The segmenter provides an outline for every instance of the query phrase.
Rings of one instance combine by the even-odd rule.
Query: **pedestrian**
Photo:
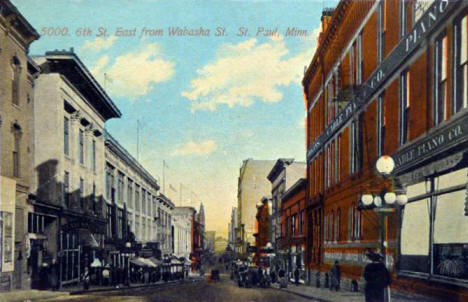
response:
[[[39,271],[40,283],[40,289],[44,290],[48,289],[49,285],[49,280],[48,276],[49,272],[49,267],[48,263],[44,261],[43,263],[42,261],[41,267]]]
[[[363,276],[366,282],[365,287],[365,296],[366,302],[384,302],[385,288],[389,286],[391,282],[391,278],[389,273],[385,265],[381,262],[382,258],[382,255],[373,251],[369,251],[365,254],[372,262],[366,265],[364,269]]]
[[[271,270],[270,273],[271,282],[274,283],[276,283],[277,279],[276,276],[276,272],[273,270]]]
[[[105,286],[109,286],[110,284],[110,268],[109,264],[106,264],[103,270],[102,269],[102,273],[103,285]]]
[[[341,273],[341,269],[339,265],[339,262],[336,260],[333,266],[331,267],[330,272],[330,290],[332,291],[334,290],[338,291],[340,287]]]
[[[299,284],[299,277],[300,273],[298,267],[296,267],[294,271],[295,285],[298,286]]]
[[[56,259],[54,258],[50,267],[49,274],[49,284],[53,291],[59,290],[58,289],[58,278],[57,273],[58,275],[58,269]]]
[[[83,283],[83,288],[86,292],[89,288],[90,278],[89,270],[88,267],[85,267],[84,272],[82,277]]]

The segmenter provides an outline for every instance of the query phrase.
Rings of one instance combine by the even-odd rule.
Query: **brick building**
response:
[[[13,289],[30,288],[31,279],[30,270],[27,266],[27,258],[29,256],[28,217],[34,208],[28,202],[28,196],[34,171],[33,166],[33,141],[34,83],[39,71],[38,67],[28,56],[30,44],[40,37],[37,32],[10,1],[0,1],[0,72],[0,169],[0,291]]]
[[[311,273],[327,271],[335,259],[341,261],[344,278],[361,282],[362,269],[368,260],[363,256],[367,249],[376,249],[386,243],[387,266],[393,273],[395,280],[392,287],[439,297],[444,301],[453,300],[462,301],[468,298],[466,287],[468,276],[468,221],[464,211],[468,179],[467,174],[468,120],[467,13],[468,1],[406,1],[384,0],[380,1],[341,1],[334,11],[325,10],[322,18],[323,26],[317,50],[303,80],[307,111],[307,221],[309,228],[307,262]],[[408,196],[408,205],[398,206],[393,214],[380,219],[375,211],[360,209],[359,204],[362,194],[377,193],[384,189],[393,189],[391,182],[376,175],[374,167],[377,159],[384,154],[393,156],[396,165],[392,176]]]
[[[281,241],[280,249],[278,254],[281,260],[282,257],[282,267],[290,274],[291,278],[294,276],[293,272],[298,268],[300,272],[300,279],[306,280],[306,274],[304,258],[306,243],[306,223],[305,218],[306,200],[305,196],[306,186],[306,179],[300,178],[285,192],[282,198],[281,203],[280,217]]]
[[[259,258],[265,255],[264,250],[271,237],[271,199],[267,197],[263,197],[261,201],[257,205],[257,210],[255,228],[255,233],[253,234],[255,238],[255,244],[256,250],[254,260],[259,265]]]

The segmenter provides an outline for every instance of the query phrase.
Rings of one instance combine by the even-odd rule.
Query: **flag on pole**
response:
[[[165,161],[164,159],[163,161],[163,165],[165,168],[169,168],[169,167]]]

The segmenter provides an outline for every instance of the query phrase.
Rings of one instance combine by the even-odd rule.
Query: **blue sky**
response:
[[[208,229],[225,235],[231,207],[237,204],[237,179],[242,161],[247,158],[270,159],[289,156],[304,161],[305,153],[303,120],[305,115],[301,81],[304,69],[311,61],[315,48],[322,8],[335,6],[337,1],[283,0],[233,1],[91,0],[12,0],[15,5],[43,37],[31,45],[30,54],[41,54],[48,50],[73,48],[78,55],[105,88],[123,114],[122,118],[109,121],[106,127],[128,150],[136,156],[137,119],[140,123],[140,161],[154,176],[162,181],[162,161],[166,160],[166,192],[178,204],[198,206],[200,201],[204,202]],[[168,36],[168,27],[195,29],[210,29],[209,37]],[[50,27],[68,27],[68,35],[59,37],[42,33]],[[307,30],[307,37],[283,36],[288,26]],[[152,36],[140,37],[143,28],[164,30],[164,36]],[[277,28],[280,35],[270,36],[256,35],[259,27],[269,30]],[[131,30],[136,29],[135,37],[114,36],[118,28]],[[78,36],[79,28],[91,28],[92,36]],[[107,28],[108,37],[96,37],[99,27]],[[224,27],[227,35],[215,37],[216,27]],[[240,26],[248,29],[247,36],[237,36]],[[182,199],[180,192],[182,182]]]

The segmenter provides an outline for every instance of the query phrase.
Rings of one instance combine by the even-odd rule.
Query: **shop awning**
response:
[[[130,258],[130,262],[135,265],[139,266],[146,267],[149,265],[147,264],[141,259],[144,259],[139,257],[135,257],[131,259]]]
[[[152,263],[156,265],[160,265],[162,262],[162,261],[157,259],[153,257],[149,257],[151,258],[148,258]]]
[[[38,240],[46,240],[47,238],[48,237],[42,234],[32,233],[28,233],[29,239]]]
[[[79,235],[79,244],[83,246],[84,247],[99,248],[99,244],[97,242],[94,237],[89,230],[85,229],[80,229],[78,233]]]
[[[141,258],[142,261],[147,264],[148,267],[156,267],[156,263],[155,265],[150,259],[146,258]]]
[[[101,261],[97,258],[95,258],[91,264],[90,266],[93,267],[101,267],[102,265]]]

